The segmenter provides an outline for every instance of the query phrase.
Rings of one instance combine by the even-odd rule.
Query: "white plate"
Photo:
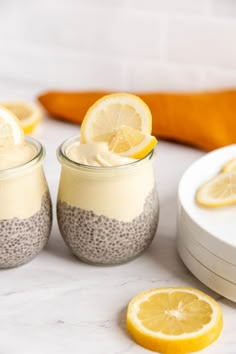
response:
[[[208,249],[204,247],[198,242],[194,238],[188,237],[190,233],[183,229],[186,227],[179,221],[178,230],[178,239],[185,248],[203,265],[207,268],[226,280],[227,280],[236,284],[236,265],[229,262],[218,257]]]
[[[185,264],[188,268],[200,281],[213,290],[223,296],[235,302],[236,302],[236,284],[230,282],[224,279],[208,269],[204,266],[184,247],[179,238],[178,243],[178,251],[180,256]]]
[[[223,165],[231,159],[236,157],[236,145],[230,145],[207,154],[191,165],[184,174],[180,181],[178,193],[178,218],[184,227],[182,231],[182,237],[192,238],[199,242],[203,247],[208,249],[218,257],[231,263],[236,265],[236,205],[226,207],[214,208],[210,208],[200,207],[195,201],[195,195],[197,190],[200,185],[220,172]]]

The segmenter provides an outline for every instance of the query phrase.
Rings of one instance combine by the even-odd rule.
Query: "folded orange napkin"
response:
[[[146,102],[152,112],[153,120],[153,129],[152,134],[159,138],[163,138],[191,145],[209,151],[229,144],[236,143],[236,90],[225,90],[221,91],[194,93],[135,93]],[[109,92],[102,91],[92,92],[74,92],[52,91],[40,95],[38,99],[51,116],[60,119],[80,124],[87,110],[95,101]]]

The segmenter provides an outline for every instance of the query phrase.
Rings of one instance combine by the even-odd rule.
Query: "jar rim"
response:
[[[110,166],[95,166],[83,164],[75,161],[69,158],[66,153],[66,148],[73,143],[77,143],[80,142],[79,134],[66,139],[59,146],[57,150],[57,157],[60,163],[65,162],[69,166],[73,168],[81,168],[85,170],[86,171],[98,171],[96,172],[103,171],[110,171],[126,169],[135,166],[142,164],[143,161],[151,160],[154,156],[154,149],[151,150],[147,155],[140,159],[138,159],[129,163],[120,165]]]
[[[43,146],[37,139],[30,137],[28,137],[28,136],[24,138],[26,142],[30,143],[31,144],[36,148],[36,153],[34,157],[30,160],[18,166],[1,170],[0,171],[0,178],[8,176],[22,171],[23,170],[33,166],[39,162],[44,158],[45,154],[45,149]]]

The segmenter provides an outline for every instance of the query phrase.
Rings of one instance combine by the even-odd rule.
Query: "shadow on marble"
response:
[[[162,274],[163,282],[163,286],[183,286],[196,288],[206,293],[212,297],[217,300],[222,299],[222,296],[218,294],[209,288],[196,278],[185,265],[181,259],[178,253],[176,243],[176,238],[171,238],[164,235],[159,234],[154,242],[150,247],[148,251],[148,256],[151,261],[157,266],[158,272]]]
[[[50,254],[50,256],[65,260],[73,263],[73,264],[77,263],[81,263],[81,262],[68,248],[64,242],[60,234],[58,227],[54,225],[53,229],[48,242],[45,248],[44,247],[44,252]]]
[[[235,310],[236,310],[236,303],[235,303],[232,301],[228,299],[222,297],[222,303],[223,303],[229,307]]]
[[[158,268],[162,271],[168,272],[172,277],[180,273],[188,274],[190,273],[186,267],[182,263],[178,254],[176,244],[176,239],[171,238],[164,234],[161,234],[157,232],[154,242],[150,246],[148,250],[149,257],[157,264]]]
[[[126,315],[128,306],[126,306],[122,308],[119,312],[117,318],[117,323],[122,332],[127,338],[131,338],[126,328]]]

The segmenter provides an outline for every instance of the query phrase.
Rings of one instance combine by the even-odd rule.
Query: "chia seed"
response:
[[[40,211],[28,218],[20,219],[15,217],[11,219],[4,219],[0,220],[0,268],[7,268],[19,266],[31,260],[43,249],[46,244],[50,234],[52,222],[52,209],[50,196],[48,191],[42,198]]]
[[[146,198],[143,210],[139,215],[129,222],[120,221],[116,219],[107,217],[103,215],[97,215],[91,210],[87,210],[77,207],[72,206],[65,202],[58,200],[57,205],[57,215],[60,232],[65,242],[74,254],[83,261],[89,263],[105,265],[118,264],[123,263],[135,258],[145,251],[150,244],[154,237],[158,226],[158,201],[156,189],[153,189],[151,193]]]

